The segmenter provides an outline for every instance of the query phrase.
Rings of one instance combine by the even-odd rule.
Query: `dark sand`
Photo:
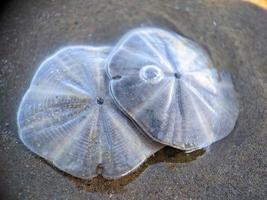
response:
[[[0,199],[73,199],[218,199],[264,199],[267,195],[266,175],[267,113],[267,10],[253,4],[232,0],[177,1],[149,0],[145,1],[139,0],[114,0],[110,1],[100,0],[85,1],[81,0],[70,1],[52,0],[15,0],[1,7],[0,28],[0,191]],[[20,141],[17,134],[16,113],[20,100],[30,84],[31,79],[41,61],[61,47],[74,44],[91,44],[98,45],[115,43],[123,33],[132,28],[146,25],[154,25],[168,28],[181,33],[193,39],[208,49],[216,66],[225,67],[231,71],[236,89],[239,93],[240,105],[240,115],[235,129],[228,137],[214,144],[206,151],[198,151],[188,155],[170,148],[164,149],[151,158],[136,172],[117,181],[107,181],[101,178],[97,178],[91,181],[81,181],[58,171],[42,159],[31,153]]]

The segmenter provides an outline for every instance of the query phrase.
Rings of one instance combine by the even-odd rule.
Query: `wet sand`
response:
[[[267,11],[262,3],[256,4],[240,1],[231,0],[175,1],[150,0],[146,1],[137,0],[131,1],[78,0],[74,1],[52,0],[48,1],[36,0],[28,0],[22,1],[14,0],[2,7],[0,18],[0,90],[0,199],[145,199],[264,199],[266,195],[266,181],[267,107]],[[215,65],[219,68],[226,69],[231,72],[235,87],[239,95],[240,107],[240,115],[234,131],[226,138],[212,145],[207,149],[187,154],[171,148],[165,148],[152,157],[135,172],[119,180],[109,181],[99,177],[89,181],[83,181],[62,173],[45,161],[31,153],[20,141],[17,134],[16,115],[19,103],[40,63],[47,57],[60,48],[69,45],[85,44],[90,45],[113,45],[127,30],[142,26],[156,26],[168,28],[180,33],[198,42],[208,50]]]

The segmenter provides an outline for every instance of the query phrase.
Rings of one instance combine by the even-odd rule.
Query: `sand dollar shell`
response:
[[[40,67],[34,77],[31,84],[20,105],[17,119],[20,138],[27,147],[32,151],[51,162],[60,169],[74,176],[82,178],[91,178],[100,174],[109,179],[118,178],[129,173],[135,169],[151,155],[161,148],[162,146],[143,136],[121,112],[115,105],[109,94],[108,87],[108,80],[104,68],[104,63],[107,56],[110,51],[110,47],[95,47],[76,46],[72,47],[64,48],[46,60]]]
[[[115,47],[109,57],[106,65],[108,74],[111,79],[110,87],[112,95],[118,106],[146,132],[151,137],[155,140],[168,145],[181,149],[190,151],[204,147],[224,137],[230,133],[234,126],[238,115],[238,105],[234,89],[229,75],[217,71],[205,51],[195,43],[190,40],[171,32],[156,28],[140,28],[132,31],[125,35]]]

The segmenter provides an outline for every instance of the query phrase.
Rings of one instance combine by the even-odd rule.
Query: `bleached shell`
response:
[[[167,145],[177,148],[189,151],[205,147],[218,140],[228,135],[234,127],[239,111],[236,96],[230,76],[228,74],[219,72],[214,68],[212,63],[205,51],[195,43],[190,40],[171,32],[156,28],[140,28],[132,31],[125,35],[115,47],[109,57],[106,66],[109,77],[113,79],[110,84],[111,93],[118,106],[133,120],[151,137],[155,140]]]
[[[108,89],[108,80],[104,68],[104,63],[107,56],[110,51],[110,47],[97,47],[75,46],[63,49],[47,59],[40,67],[36,73],[28,90],[23,98],[19,108],[17,119],[20,138],[27,147],[32,151],[51,162],[60,169],[74,176],[87,179],[92,178],[100,174],[109,179],[118,178],[129,173],[135,169],[151,155],[163,146],[154,142],[140,134],[128,119],[117,108],[110,97]]]

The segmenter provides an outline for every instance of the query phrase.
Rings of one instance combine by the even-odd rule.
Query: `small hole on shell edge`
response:
[[[104,103],[104,99],[101,97],[97,97],[97,104],[102,105]]]
[[[96,174],[101,175],[103,172],[104,168],[103,163],[102,165],[101,163],[97,165],[96,170]]]
[[[121,76],[119,75],[115,75],[117,76],[113,76],[112,79],[117,80],[117,79],[121,79]]]

